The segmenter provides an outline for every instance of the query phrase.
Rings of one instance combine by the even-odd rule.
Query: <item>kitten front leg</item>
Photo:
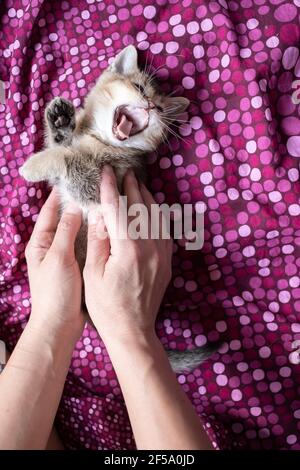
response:
[[[57,147],[39,152],[30,157],[19,170],[19,172],[24,179],[31,182],[48,181],[54,183],[57,178],[63,178],[66,174],[66,159],[73,154],[70,150],[63,147]]]
[[[45,118],[48,130],[48,136],[49,144],[70,145],[71,143],[76,124],[75,119],[75,109],[73,105],[70,101],[66,99],[61,97],[57,97],[50,102],[45,111]]]

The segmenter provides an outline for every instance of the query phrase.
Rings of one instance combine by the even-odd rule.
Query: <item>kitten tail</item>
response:
[[[166,350],[172,368],[174,372],[179,373],[184,372],[191,371],[207,360],[213,353],[217,351],[221,345],[218,341],[218,343],[208,344],[201,347],[196,348],[192,350],[181,351],[175,350]]]

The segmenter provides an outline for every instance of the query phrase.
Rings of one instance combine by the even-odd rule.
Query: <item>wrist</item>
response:
[[[50,313],[47,319],[43,316],[42,318],[32,310],[29,320],[27,324],[26,329],[31,330],[33,334],[37,334],[41,337],[48,342],[53,342],[65,340],[69,342],[75,343],[79,338],[82,332],[84,324],[83,318],[79,318],[75,321],[57,321],[56,319],[52,319]]]
[[[48,328],[47,325],[42,325],[31,319],[28,322],[7,364],[7,368],[11,367],[30,372],[35,374],[41,380],[53,381],[56,382],[65,378],[77,338],[73,331],[59,331],[58,329]]]
[[[117,332],[113,335],[102,335],[102,338],[109,353],[113,352],[119,354],[127,353],[132,354],[139,354],[139,352],[148,352],[150,355],[160,342],[155,332],[154,328],[144,329],[135,328],[137,329],[132,330],[129,332],[127,331]]]
[[[121,385],[130,380],[130,377],[137,382],[141,382],[145,385],[152,374],[157,376],[158,372],[164,376],[169,378],[174,376],[166,353],[161,342],[153,330],[153,333],[148,332],[147,334],[131,336],[119,336],[114,339],[111,339],[109,343],[105,343],[109,355]]]

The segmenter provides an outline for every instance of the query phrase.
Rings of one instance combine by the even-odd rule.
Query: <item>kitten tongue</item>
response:
[[[119,124],[117,126],[117,130],[118,134],[121,139],[127,139],[130,135],[131,130],[133,126],[133,122],[129,120],[125,114],[122,114],[120,120]]]
[[[120,140],[124,140],[140,132],[145,129],[148,125],[149,119],[149,112],[146,108],[138,106],[124,105],[117,108],[115,115],[113,127],[113,131],[116,137]]]

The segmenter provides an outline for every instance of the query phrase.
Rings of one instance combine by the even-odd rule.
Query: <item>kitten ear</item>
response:
[[[137,50],[133,45],[129,45],[124,49],[117,55],[112,63],[109,68],[110,71],[124,75],[129,75],[138,72],[138,61]]]
[[[174,115],[178,115],[184,112],[188,107],[190,103],[190,102],[187,98],[183,97],[168,97],[165,102],[167,108],[167,112],[170,114]]]

